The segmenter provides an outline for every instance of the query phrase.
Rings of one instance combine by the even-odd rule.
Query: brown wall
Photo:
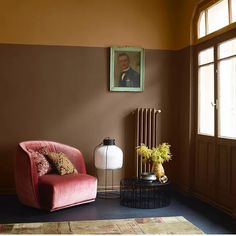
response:
[[[170,70],[172,66],[172,51],[146,50],[145,55],[146,60],[145,91],[141,93],[108,92],[109,78],[109,48],[68,47],[56,46],[37,46],[0,44],[0,71],[1,85],[0,89],[1,119],[0,128],[1,132],[0,143],[0,165],[4,167],[0,174],[0,189],[13,188],[13,170],[12,161],[17,143],[24,140],[37,139],[53,140],[72,145],[79,148],[84,155],[91,174],[93,148],[105,137],[110,136],[116,138],[118,145],[124,150],[125,158],[124,172],[131,173],[133,168],[133,130],[131,112],[138,107],[153,107],[162,109],[162,123],[161,130],[163,139],[168,138],[168,113],[171,109],[170,104],[171,97],[168,87],[172,78]]]
[[[191,172],[190,167],[190,162],[192,158],[190,155],[190,144],[191,140],[190,131],[190,100],[191,92],[190,88],[191,64],[191,53],[192,47],[187,47],[175,53],[174,59],[175,71],[176,71],[175,78],[172,85],[174,87],[172,97],[173,95],[172,105],[173,113],[174,113],[173,117],[176,121],[172,123],[173,127],[172,128],[173,132],[172,135],[173,141],[172,141],[175,146],[175,157],[173,158],[174,174],[175,178],[174,182],[178,185],[178,188],[184,191],[188,191],[190,186],[191,181],[190,176]]]
[[[1,132],[0,141],[0,167],[5,166],[0,173],[0,192],[11,192],[14,187],[13,168],[13,157],[17,143],[23,140],[36,139],[45,139],[57,141],[78,147],[84,154],[89,172],[93,173],[92,157],[93,149],[105,137],[110,136],[116,138],[118,145],[123,149],[125,156],[125,161],[122,175],[132,175],[133,167],[133,119],[131,112],[138,107],[154,107],[162,110],[159,123],[160,141],[166,141],[172,144],[173,162],[166,165],[168,176],[173,176],[174,182],[186,181],[185,169],[181,168],[184,172],[174,178],[176,166],[187,168],[188,155],[184,146],[188,141],[188,127],[189,65],[189,53],[188,48],[178,51],[171,50],[178,49],[190,44],[190,21],[196,0],[187,1],[159,0],[113,0],[88,0],[84,1],[70,0],[0,0],[1,5],[0,12],[0,99],[1,111],[0,128]],[[139,46],[145,48],[145,91],[141,93],[129,93],[109,92],[109,48],[113,45],[122,45]]]

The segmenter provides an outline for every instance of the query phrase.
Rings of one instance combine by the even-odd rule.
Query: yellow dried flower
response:
[[[150,160],[155,163],[163,163],[163,162],[171,160],[171,158],[170,147],[172,146],[167,143],[161,143],[163,144],[159,144],[158,147],[157,147],[150,149],[144,144],[141,144],[141,146],[137,147],[137,150],[138,154],[142,156],[144,161]]]
[[[149,160],[152,154],[152,150],[148,148],[145,144],[141,144],[141,146],[138,146],[137,149],[138,154],[142,156],[145,162],[146,160],[147,162],[148,158]]]

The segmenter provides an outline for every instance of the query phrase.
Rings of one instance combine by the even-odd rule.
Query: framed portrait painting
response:
[[[140,92],[144,90],[144,48],[126,47],[111,47],[110,52],[110,91],[119,91],[136,92]]]

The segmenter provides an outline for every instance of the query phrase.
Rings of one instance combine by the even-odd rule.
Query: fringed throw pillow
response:
[[[51,165],[45,157],[45,156],[37,151],[35,151],[30,149],[28,150],[30,153],[31,157],[33,160],[36,166],[38,175],[41,176],[51,172],[52,170],[53,169]]]
[[[72,174],[73,173],[78,173],[74,166],[66,155],[63,153],[48,152],[46,156],[49,161],[57,170],[60,175]]]

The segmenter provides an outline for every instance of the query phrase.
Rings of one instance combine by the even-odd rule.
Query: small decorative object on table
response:
[[[151,182],[155,181],[157,179],[155,174],[153,173],[145,172],[144,171],[141,175],[140,179],[144,181]]]
[[[145,144],[141,144],[141,146],[138,146],[137,149],[138,154],[142,156],[144,164],[145,163],[147,163],[151,165],[151,171],[154,172],[158,180],[162,183],[166,183],[168,180],[167,175],[166,177],[165,172],[162,164],[166,161],[167,161],[171,160],[170,145],[167,143],[164,143],[160,144],[156,147],[151,148],[153,149],[148,148]],[[141,178],[143,178],[142,175]]]

